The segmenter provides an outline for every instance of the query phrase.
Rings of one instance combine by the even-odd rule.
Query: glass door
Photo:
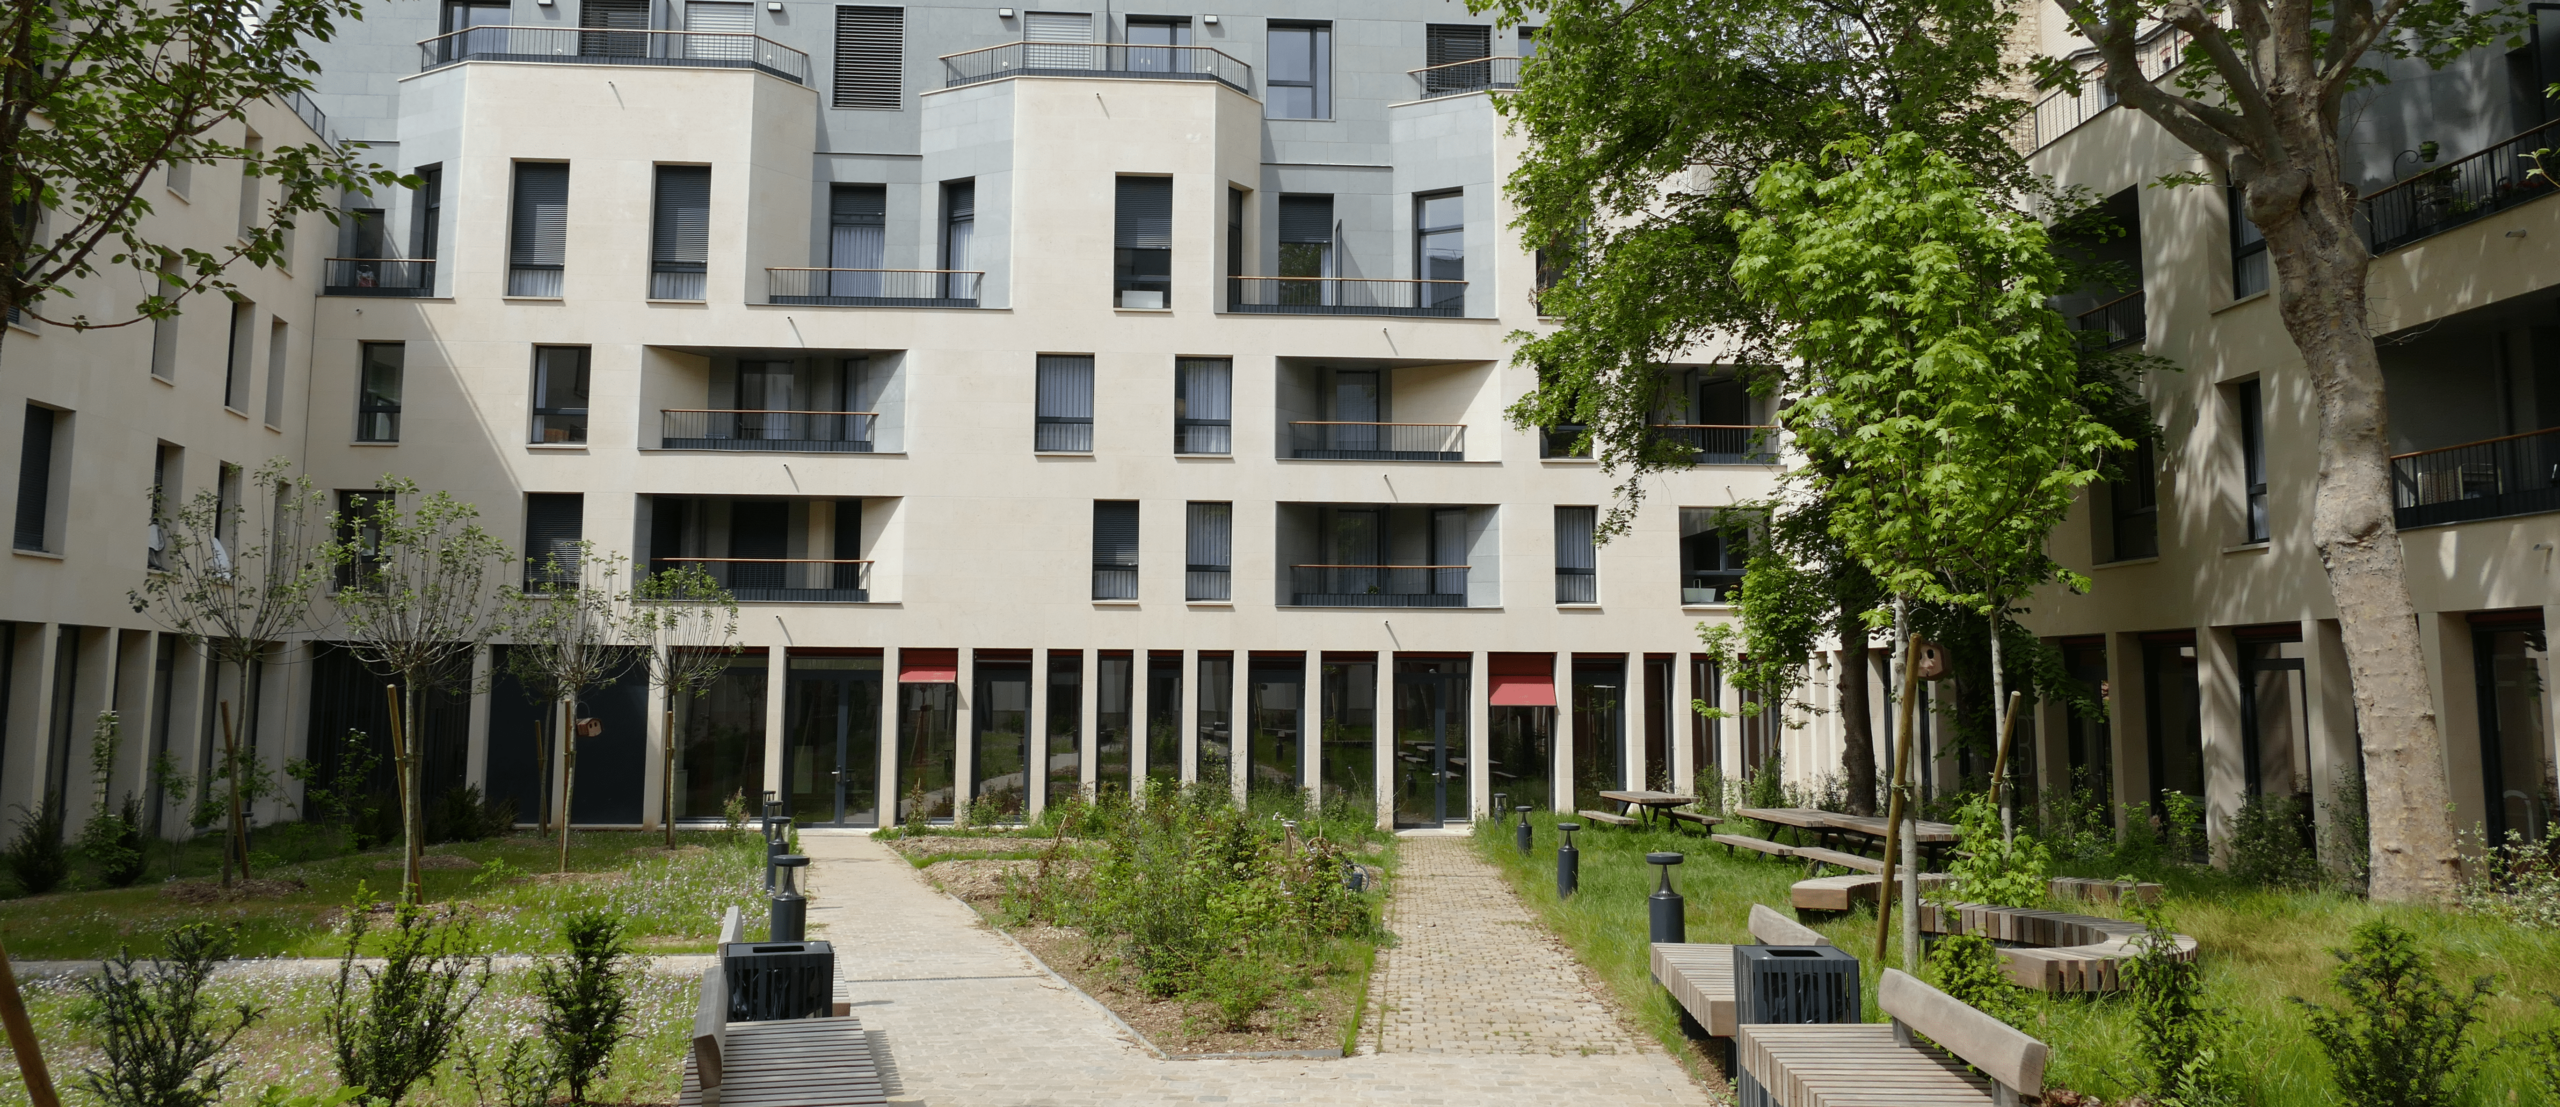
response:
[[[1395,822],[1398,827],[1433,827],[1468,819],[1467,732],[1467,661],[1455,659],[1398,661],[1395,675],[1394,710],[1396,797]]]
[[[877,826],[878,734],[882,661],[876,657],[796,657],[789,660],[788,717],[786,781],[791,813],[803,825]]]

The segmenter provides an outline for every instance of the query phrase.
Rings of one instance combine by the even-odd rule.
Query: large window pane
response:
[[[547,444],[571,444],[587,442],[589,391],[589,351],[587,347],[536,347],[531,442]]]
[[[1030,722],[1029,709],[1032,673],[1029,659],[989,659],[982,651],[975,667],[976,702],[973,706],[972,821],[1016,822],[1027,816]]]
[[[1375,767],[1377,674],[1375,661],[1326,661],[1321,667],[1322,705],[1319,771],[1324,802],[1341,802],[1364,809],[1375,804]]]
[[[1097,788],[1099,795],[1129,797],[1132,785],[1133,745],[1133,655],[1127,651],[1105,651],[1098,656],[1095,689],[1097,700]]]
[[[956,684],[945,682],[899,684],[896,799],[900,823],[918,817],[947,822],[953,814],[956,749]]]
[[[1081,794],[1081,715],[1083,688],[1083,659],[1080,651],[1052,651],[1049,656],[1048,678],[1046,771],[1048,804],[1059,803]]]
[[[1576,661],[1572,666],[1573,752],[1573,808],[1607,810],[1597,792],[1624,788],[1624,663],[1616,661]]]
[[[1295,792],[1301,779],[1305,667],[1302,657],[1252,657],[1248,674],[1249,718],[1248,753],[1248,789],[1262,791]]]
[[[1150,782],[1178,782],[1180,753],[1179,738],[1183,676],[1181,653],[1172,651],[1160,651],[1149,654],[1147,668],[1146,773]]]
[[[676,697],[678,748],[676,752],[674,817],[681,819],[715,819],[721,817],[727,801],[735,796],[753,813],[763,792],[766,732],[767,665],[762,657],[743,657],[728,666],[705,695]]]
[[[1224,787],[1232,778],[1232,699],[1234,658],[1230,654],[1204,654],[1198,657],[1197,717],[1195,723],[1197,780],[1206,787]]]

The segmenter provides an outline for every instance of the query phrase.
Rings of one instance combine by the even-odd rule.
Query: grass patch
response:
[[[2208,1001],[2231,1011],[2245,1084],[2254,1107],[2330,1107],[2340,1101],[2329,1068],[2292,996],[2335,1005],[2333,948],[2346,948],[2356,925],[2384,917],[2416,934],[2444,979],[2458,988],[2476,975],[2498,974],[2500,987],[2483,1014],[2483,1041],[2560,1026],[2560,1012],[2544,997],[2560,991],[2560,930],[2529,930],[2483,915],[2430,907],[2374,904],[2335,890],[2277,890],[2246,886],[2214,870],[2174,867],[2163,873],[2172,924],[2199,941]],[[1747,856],[1729,857],[1698,832],[1602,829],[1579,832],[1580,894],[1560,903],[1554,888],[1555,815],[1532,814],[1537,844],[1530,859],[1517,854],[1509,825],[1479,824],[1475,847],[1504,872],[1529,906],[1602,980],[1639,1026],[1699,1072],[1722,1072],[1707,1060],[1723,1055],[1686,1035],[1677,1006],[1649,977],[1646,898],[1658,878],[1642,856],[1649,851],[1684,851],[1688,861],[1674,870],[1675,885],[1687,899],[1686,934],[1692,942],[1747,942],[1746,917],[1752,902],[1786,910],[1789,886],[1806,874],[1801,864]],[[2046,1084],[2117,1102],[2133,1094],[2139,1070],[2130,1004],[2121,995],[2052,997],[2026,991],[2022,1027],[2052,1047]],[[2482,1106],[2539,1102],[2530,1054],[2504,1049],[2488,1059],[2469,1097]],[[1863,910],[1810,925],[1862,960],[1862,997],[1869,1021],[1882,1019],[1873,999],[1882,966],[1873,962],[1874,917]],[[2092,915],[2121,916],[2112,905],[2074,904],[2059,908]],[[1897,942],[1887,963],[1901,963]]]

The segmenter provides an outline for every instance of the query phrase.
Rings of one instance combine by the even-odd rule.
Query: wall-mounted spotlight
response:
[[[783,5],[777,0],[770,0],[766,6],[766,10],[771,13],[780,14],[783,10]]]
[[[1015,13],[1014,9],[1007,7],[999,7],[998,14],[1000,19],[1010,19],[1014,17]]]
[[[1216,15],[1203,15],[1203,22],[1207,25],[1217,25],[1220,18]]]

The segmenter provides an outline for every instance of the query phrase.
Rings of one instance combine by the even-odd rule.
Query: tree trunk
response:
[[[2371,259],[2355,229],[2353,191],[2336,177],[2336,158],[2310,159],[2317,170],[2264,174],[2247,183],[2247,204],[2266,238],[2276,272],[2280,316],[2303,356],[2319,407],[2319,470],[2310,528],[2340,620],[2366,766],[2371,835],[2371,897],[2378,901],[2450,901],[2457,891],[2459,864],[2445,768],[2445,743],[2437,725],[2393,510],[2383,382],[2369,324],[2366,282]],[[2284,120],[2294,132],[2318,131],[2318,119]],[[2295,148],[2309,136],[2287,134]]]
[[[1994,595],[1993,609],[1988,615],[1992,724],[1995,737],[1994,768],[1990,785],[1998,803],[2004,842],[2014,840],[2015,828],[2013,794],[2007,779],[2008,731],[2006,726],[2007,700],[2000,625],[2004,601]]]
[[[662,779],[663,801],[661,816],[664,826],[665,846],[669,851],[676,848],[675,829],[673,825],[673,803],[675,792],[673,781],[675,729],[675,713],[671,705],[665,713],[665,727],[662,748]]]
[[[1869,677],[1868,633],[1857,612],[1844,609],[1840,614],[1836,632],[1841,645],[1841,661],[1837,682],[1839,711],[1844,737],[1842,764],[1850,813],[1863,816],[1874,816],[1877,791],[1875,750],[1873,744]]]
[[[576,741],[575,698],[571,697],[561,703],[560,748],[557,756],[560,767],[560,777],[558,810],[559,836],[559,872],[568,872],[568,861],[571,799],[574,786],[574,749]]]

